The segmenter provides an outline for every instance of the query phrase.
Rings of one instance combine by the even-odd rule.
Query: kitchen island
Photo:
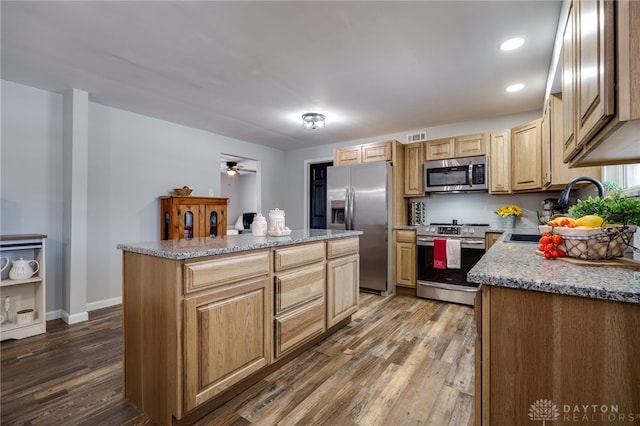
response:
[[[123,251],[123,320],[125,396],[158,424],[189,424],[234,396],[289,359],[349,322],[352,314],[358,310],[359,272],[359,231],[317,230],[300,230],[283,237],[259,237],[248,234],[176,240],[119,244],[117,248]]]
[[[523,424],[533,421],[555,420],[552,424],[640,424],[640,364],[637,357],[640,352],[640,268],[577,265],[560,260],[547,260],[536,254],[537,243],[511,243],[505,241],[506,232],[467,275],[469,281],[481,284],[481,290],[476,301],[476,320],[478,331],[476,346],[476,425]]]

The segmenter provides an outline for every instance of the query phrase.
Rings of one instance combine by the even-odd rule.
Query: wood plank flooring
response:
[[[409,296],[381,297],[361,292],[360,309],[350,324],[285,365],[199,421],[196,425],[438,425],[469,425],[473,424],[474,362],[475,327],[472,307],[419,299]],[[91,312],[89,322],[68,326],[60,320],[48,321],[46,334],[20,340],[10,340],[0,343],[0,420],[2,425],[145,425],[154,423],[122,396],[122,333],[121,310],[118,306]]]

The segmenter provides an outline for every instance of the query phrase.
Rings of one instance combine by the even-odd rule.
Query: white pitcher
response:
[[[0,263],[1,265],[2,261],[6,260],[6,262],[3,267],[2,265],[0,268],[0,272],[4,271],[9,265],[10,263],[10,261],[8,257],[2,256],[4,257],[0,257]]]
[[[37,260],[26,260],[22,258],[18,258],[20,259],[12,261],[12,267],[9,272],[9,279],[16,280],[27,279],[31,277],[39,271],[40,266]],[[35,264],[35,271],[31,265],[32,263]]]

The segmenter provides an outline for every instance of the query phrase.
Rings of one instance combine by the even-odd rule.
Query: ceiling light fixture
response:
[[[516,92],[521,90],[524,88],[524,84],[520,83],[516,84],[514,84],[510,86],[508,86],[505,90],[510,93],[512,92]]]
[[[523,38],[518,37],[507,40],[500,45],[500,49],[504,51],[509,51],[517,49],[523,45],[525,41]]]
[[[302,115],[302,123],[303,127],[310,128],[313,130],[324,127],[325,125],[325,115],[317,113],[306,113]]]

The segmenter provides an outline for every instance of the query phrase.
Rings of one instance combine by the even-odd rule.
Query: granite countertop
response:
[[[468,281],[481,284],[569,295],[615,301],[634,303],[640,303],[640,269],[617,267],[575,265],[561,260],[547,260],[535,253],[538,244],[532,243],[507,243],[503,241],[510,232],[506,232],[501,237],[472,269],[467,276]]]
[[[208,237],[194,238],[190,240],[181,239],[134,243],[122,243],[117,245],[117,249],[130,252],[177,260],[190,259],[208,256],[239,252],[257,249],[296,244],[362,235],[362,231],[329,230],[321,229],[307,229],[305,230],[293,230],[289,236],[275,237],[268,236],[264,237],[258,237],[251,234],[230,235],[212,238]]]

